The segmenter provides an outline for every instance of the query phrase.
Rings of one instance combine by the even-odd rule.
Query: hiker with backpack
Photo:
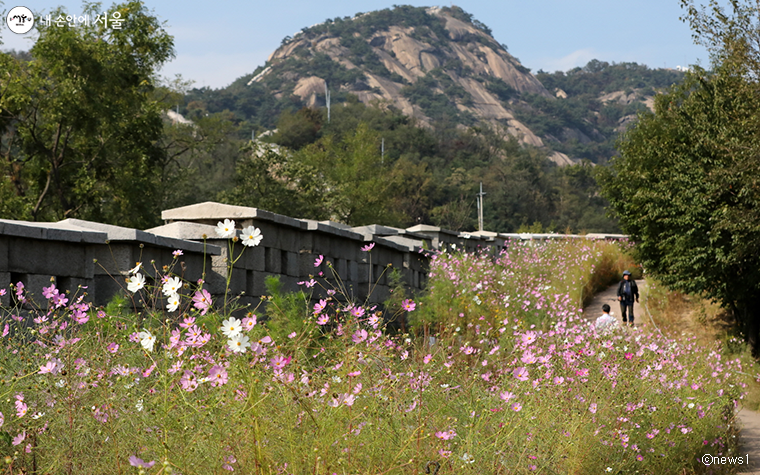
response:
[[[633,310],[634,299],[638,304],[639,298],[639,292],[636,282],[631,277],[631,272],[627,270],[623,272],[623,278],[618,287],[617,294],[621,307],[622,320],[624,325],[627,323],[634,327],[634,308]]]

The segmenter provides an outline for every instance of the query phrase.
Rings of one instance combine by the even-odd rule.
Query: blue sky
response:
[[[683,13],[678,0],[531,0],[460,0],[456,4],[491,28],[495,38],[532,71],[564,71],[596,59],[611,62],[635,62],[649,66],[674,68],[698,63],[707,67],[708,55],[704,48],[693,43],[689,26],[678,19]],[[253,71],[279,46],[282,38],[328,18],[352,16],[356,13],[388,8],[395,4],[426,6],[437,5],[429,2],[388,0],[316,1],[311,0],[249,1],[240,0],[208,1],[155,1],[146,1],[146,6],[165,22],[167,30],[175,39],[176,58],[160,72],[169,78],[179,73],[185,79],[193,80],[196,87],[224,87],[237,78]],[[6,10],[21,4],[34,11],[47,13],[59,4],[70,15],[80,15],[83,10],[81,1],[4,0]],[[3,21],[0,30],[4,49],[30,49],[34,39],[12,34]]]

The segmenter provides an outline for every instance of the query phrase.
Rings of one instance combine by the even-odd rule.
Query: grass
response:
[[[77,473],[223,474],[232,471],[255,474],[390,474],[613,473],[689,473],[700,470],[699,454],[734,454],[733,404],[740,398],[739,362],[726,358],[725,347],[701,344],[693,338],[624,330],[600,334],[581,317],[580,306],[590,289],[619,278],[619,272],[630,264],[622,246],[605,242],[566,241],[523,245],[513,242],[499,258],[449,253],[432,256],[427,294],[390,304],[386,310],[342,296],[336,279],[315,276],[316,285],[295,294],[284,294],[270,281],[266,316],[253,308],[242,322],[213,308],[239,312],[232,300],[206,308],[197,298],[203,284],[184,282],[178,309],[168,312],[161,287],[134,288],[135,276],[130,278],[134,298],[157,306],[118,312],[119,305],[97,310],[86,304],[86,294],[59,296],[40,298],[40,289],[13,289],[18,306],[4,309],[0,411],[4,415],[0,447],[6,464],[0,473],[72,474]],[[384,323],[400,316],[411,324],[408,334],[388,330]]]
[[[740,401],[742,406],[753,411],[760,411],[760,364],[752,357],[750,348],[736,331],[736,326],[729,314],[715,302],[697,295],[691,295],[669,290],[653,279],[649,279],[649,290],[646,302],[648,310],[663,333],[673,338],[684,337],[694,338],[701,345],[719,345],[725,357],[739,361],[739,383],[743,385],[744,395]]]

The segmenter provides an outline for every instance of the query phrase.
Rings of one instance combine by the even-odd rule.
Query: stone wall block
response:
[[[0,271],[9,269],[9,240],[7,237],[0,235]]]
[[[281,254],[279,249],[270,247],[265,247],[265,271],[268,273],[277,274],[281,274],[281,269],[282,261]]]
[[[298,254],[295,252],[291,252],[283,251],[286,257],[286,272],[288,276],[299,277],[299,263]]]

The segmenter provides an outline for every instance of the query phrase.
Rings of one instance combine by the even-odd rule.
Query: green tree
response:
[[[626,134],[620,144],[620,155],[603,177],[603,192],[620,218],[621,227],[635,240],[639,259],[646,269],[673,289],[702,294],[718,301],[734,316],[739,329],[758,355],[760,348],[760,310],[756,302],[760,289],[760,171],[758,131],[760,127],[760,86],[756,68],[760,56],[755,46],[758,10],[745,7],[737,1],[731,1],[733,15],[712,4],[713,10],[699,9],[687,2],[689,18],[699,38],[708,40],[713,49],[714,71],[710,72],[697,68],[669,93],[656,97],[655,112],[641,115],[638,124]]]
[[[173,39],[140,1],[129,1],[112,7],[110,11],[119,11],[124,19],[121,29],[107,28],[102,24],[57,27],[38,23],[39,37],[31,51],[32,61],[22,61],[0,53],[0,68],[4,73],[0,79],[0,123],[2,133],[0,176],[0,210],[6,218],[41,220],[54,220],[72,217],[143,227],[157,221],[161,195],[161,173],[167,158],[157,143],[163,132],[163,105],[155,97],[156,70],[173,56]],[[87,4],[84,11],[92,16],[99,10],[99,4]]]
[[[398,218],[390,205],[390,194],[393,184],[389,166],[382,162],[380,146],[381,140],[377,132],[370,130],[366,123],[360,123],[353,134],[348,134],[339,141],[333,140],[332,136],[327,136],[299,151],[296,155],[296,159],[318,171],[330,188],[325,197],[332,219],[352,225],[362,225],[376,223],[396,223]]]
[[[233,189],[220,193],[218,199],[223,202],[237,205],[254,207],[289,216],[320,220],[330,219],[329,187],[318,170],[294,158],[290,152],[271,144],[249,143],[243,147],[235,172],[235,185]]]

